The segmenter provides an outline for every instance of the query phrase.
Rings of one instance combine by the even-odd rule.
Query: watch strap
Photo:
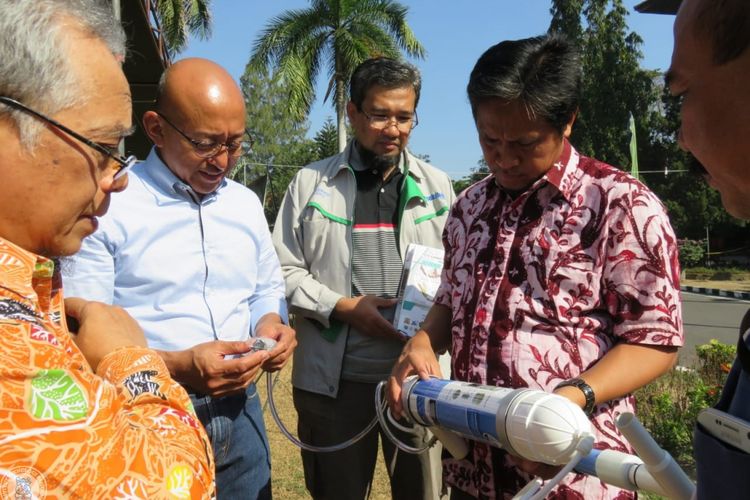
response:
[[[595,394],[592,388],[582,378],[577,377],[563,381],[555,387],[555,390],[562,387],[570,386],[578,388],[584,395],[585,399],[585,404],[583,408],[584,413],[588,416],[592,415],[595,408]]]

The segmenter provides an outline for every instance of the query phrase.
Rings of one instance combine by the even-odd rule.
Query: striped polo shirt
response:
[[[402,262],[398,247],[398,235],[399,201],[404,178],[402,157],[398,166],[384,181],[381,172],[363,165],[357,151],[353,146],[349,163],[355,175],[357,187],[352,234],[352,296],[373,295],[389,298],[396,297],[402,266]],[[393,363],[400,353],[403,344],[397,340],[369,337],[351,329],[349,334],[342,372],[342,379],[363,382],[377,382],[389,374]],[[382,315],[391,322],[395,308],[381,309]]]

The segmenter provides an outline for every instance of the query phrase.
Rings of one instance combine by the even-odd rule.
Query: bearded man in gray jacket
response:
[[[387,378],[405,340],[392,323],[404,254],[410,242],[441,249],[444,222],[455,196],[449,176],[412,155],[405,149],[411,132],[418,122],[416,110],[422,81],[415,67],[394,59],[378,58],[363,62],[352,74],[347,112],[355,136],[342,153],[309,165],[298,172],[288,188],[275,224],[273,239],[282,267],[290,309],[295,314],[298,343],[293,369],[294,402],[298,413],[298,432],[302,441],[315,446],[327,446],[344,442],[366,427],[374,416],[374,390],[379,381]],[[314,499],[362,499],[368,496],[377,457],[379,426],[356,444],[334,453],[301,452],[307,488]],[[399,453],[388,439],[382,439],[393,499],[439,498],[443,492],[439,446],[418,455]],[[419,435],[398,435],[414,446],[422,445],[429,435],[420,430]]]

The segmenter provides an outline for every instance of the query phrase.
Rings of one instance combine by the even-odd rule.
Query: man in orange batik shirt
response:
[[[109,3],[92,0],[63,1],[37,0],[31,10],[28,2],[0,0],[0,255],[0,498],[207,498],[215,494],[212,449],[183,389],[171,379],[162,359],[147,347],[142,329],[122,309],[78,299],[63,302],[60,274],[55,257],[72,254],[79,250],[82,239],[97,230],[97,217],[106,213],[110,195],[127,187],[127,170],[136,159],[121,157],[116,150],[123,137],[132,129],[130,91],[119,64],[124,52],[124,33],[112,17]],[[64,319],[66,313],[79,323],[77,335],[68,334]]]

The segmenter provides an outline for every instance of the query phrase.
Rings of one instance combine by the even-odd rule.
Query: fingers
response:
[[[225,377],[239,376],[251,371],[255,371],[270,357],[270,353],[267,351],[257,351],[241,357],[232,359],[225,359],[219,362],[217,368],[220,372],[220,377],[227,378]]]
[[[273,324],[271,328],[264,328],[259,335],[261,337],[272,338],[276,340],[276,344],[273,349],[269,352],[269,359],[261,367],[267,371],[278,371],[283,367],[291,356],[297,344],[296,333],[294,329],[282,323]]]
[[[373,320],[366,323],[366,332],[374,336],[389,336],[401,340],[402,337],[391,323],[378,314]]]
[[[65,310],[66,314],[75,318],[78,319],[80,318],[83,310],[88,301],[77,297],[64,298]]]
[[[431,377],[443,378],[443,374],[440,369],[440,365],[425,363],[418,366],[417,369],[417,374],[420,380],[426,380]]]
[[[389,406],[393,415],[397,418],[401,418],[403,411],[401,400],[401,396],[403,380],[393,375],[391,375],[388,380],[386,394]]]
[[[220,353],[226,355],[239,354],[244,354],[250,352],[251,347],[250,342],[246,341],[218,341],[214,343],[216,348],[222,352]]]
[[[203,392],[214,397],[220,397],[236,393],[246,389],[248,385],[254,381],[261,367],[262,363],[268,359],[268,352],[264,351],[259,351],[240,358],[221,360],[214,365],[210,371],[204,372],[204,376],[203,383],[204,387]]]
[[[401,401],[401,397],[403,382],[407,377],[415,373],[415,369],[409,356],[402,355],[397,363],[394,367],[388,381],[386,393],[391,412],[398,418],[402,417],[403,411]]]

